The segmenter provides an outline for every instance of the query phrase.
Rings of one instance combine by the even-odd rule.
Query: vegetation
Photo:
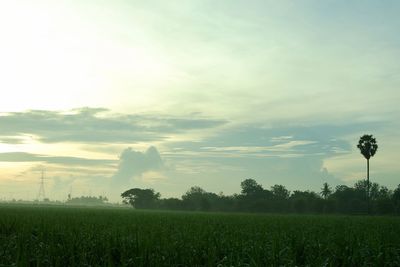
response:
[[[73,198],[69,195],[67,200],[66,203],[67,204],[80,205],[102,205],[107,204],[108,200],[108,198],[104,196],[95,197],[93,196],[82,196]]]
[[[276,215],[215,213],[144,211],[128,209],[85,208],[2,205],[0,209],[0,266],[236,266],[400,266],[400,217],[395,217]]]
[[[374,156],[378,148],[378,147],[375,137],[374,139],[372,135],[363,135],[362,137],[361,135],[359,142],[357,146],[360,150],[361,154],[366,158],[367,162],[367,189],[366,194],[368,210],[368,214],[370,211],[370,191],[369,170],[369,162],[370,158]]]
[[[342,185],[337,186],[334,190],[326,183],[324,183],[320,193],[309,191],[296,190],[292,192],[288,191],[283,185],[274,185],[269,189],[265,189],[253,179],[247,179],[241,182],[241,193],[229,196],[207,192],[203,189],[197,186],[190,188],[180,199],[176,198],[170,198],[164,199],[160,198],[160,194],[151,189],[142,189],[136,188],[128,190],[121,195],[124,199],[124,202],[130,204],[137,209],[156,209],[177,210],[243,212],[298,213],[323,213],[364,214],[368,212],[368,203],[365,197],[369,189],[371,211],[375,214],[400,214],[400,185],[393,191],[384,186],[364,180],[357,181],[353,187]]]
[[[123,197],[123,202],[127,204],[129,203],[130,204],[136,208],[140,208],[138,209],[145,208],[155,208],[159,199],[160,195],[159,193],[155,193],[153,189],[141,189],[135,188],[133,189],[128,190],[121,194],[121,197]]]

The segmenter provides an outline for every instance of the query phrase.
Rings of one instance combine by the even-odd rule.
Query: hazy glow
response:
[[[1,37],[0,52],[1,61],[0,68],[2,75],[0,86],[7,91],[7,97],[0,100],[1,111],[10,111],[30,109],[67,109],[82,106],[114,106],[128,93],[136,96],[134,102],[146,106],[154,94],[153,90],[159,90],[168,73],[168,66],[161,57],[142,44],[134,45],[111,39],[107,34],[103,34],[96,24],[80,17],[74,9],[61,4],[48,3],[16,2],[1,3],[0,20]]]
[[[48,186],[54,197],[64,198],[69,187],[74,187],[77,194],[91,191],[98,193],[108,189],[116,174],[121,172],[128,186],[153,186],[167,195],[176,196],[194,184],[212,191],[237,192],[241,179],[253,176],[266,186],[282,182],[289,187],[318,189],[325,180],[331,183],[352,182],[364,176],[364,162],[355,147],[358,137],[365,133],[375,134],[380,146],[371,173],[379,183],[395,186],[400,169],[395,159],[399,148],[396,135],[399,131],[400,41],[399,34],[398,1],[295,1],[177,1],[54,1],[46,0],[32,1],[17,0],[0,2],[0,113],[0,142],[0,182],[13,188],[16,197],[36,184],[37,166],[46,165],[50,179]],[[163,160],[162,168],[156,164],[128,176],[121,170],[122,154],[129,146],[132,159],[139,161],[151,146],[155,147],[154,158]]]

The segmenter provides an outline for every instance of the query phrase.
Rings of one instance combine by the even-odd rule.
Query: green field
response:
[[[400,217],[395,217],[275,215],[170,212],[138,211],[130,209],[51,207],[1,205],[0,210],[0,266],[400,266]]]

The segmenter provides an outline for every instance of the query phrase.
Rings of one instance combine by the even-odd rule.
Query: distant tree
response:
[[[393,191],[392,200],[394,204],[396,212],[398,215],[400,212],[400,183],[397,188]]]
[[[272,211],[277,212],[288,212],[290,208],[290,204],[288,200],[290,195],[290,192],[282,185],[275,185],[271,187],[272,199]]]
[[[361,154],[367,159],[367,202],[368,214],[370,211],[370,203],[369,186],[369,162],[370,158],[374,156],[378,148],[378,147],[375,137],[374,139],[372,135],[368,135],[366,134],[362,136],[361,136],[359,140],[359,142],[357,146],[360,150]]]
[[[94,197],[96,196],[83,196],[72,198],[71,198],[69,194],[69,197],[66,202],[66,204],[81,205],[101,205],[106,204],[106,203],[108,200],[108,198],[104,196]]]
[[[201,210],[205,211],[210,210],[215,206],[215,204],[218,200],[218,195],[214,193],[210,193],[205,191],[205,190],[198,186],[194,186],[189,189],[182,197],[183,205],[186,209],[197,210]]]
[[[146,189],[134,188],[126,191],[121,194],[122,199],[123,197],[123,202],[131,204],[134,208],[140,209],[155,208],[160,198],[160,193],[156,192],[152,189]]]
[[[284,187],[286,186],[280,185],[275,185],[271,187],[271,189],[274,199],[279,200],[284,200],[288,199],[290,195],[290,191],[289,191]]]
[[[325,200],[331,195],[332,191],[331,187],[329,186],[327,182],[326,181],[323,185],[323,188],[322,186],[320,194]]]
[[[236,194],[229,196],[222,194],[218,194],[218,199],[216,209],[220,211],[234,211],[236,210],[238,205],[237,202],[237,196]]]
[[[378,214],[389,214],[400,213],[400,184],[396,189],[392,191],[387,188],[376,183],[368,184],[366,180],[360,180],[355,183],[353,187],[345,185],[337,185],[333,191],[328,184],[324,183],[319,194],[315,192],[306,190],[306,191],[295,190],[291,193],[282,185],[273,185],[270,190],[265,189],[253,179],[246,179],[241,184],[242,190],[241,194],[225,195],[221,192],[218,194],[206,191],[200,187],[196,186],[191,187],[181,198],[171,198],[161,199],[160,194],[151,189],[145,189],[133,188],[121,194],[125,203],[129,203],[136,208],[141,209],[155,209],[205,211],[225,211],[232,212],[236,211],[247,212],[274,212],[283,213],[287,212],[306,213],[339,213],[362,214],[367,210],[367,203],[365,199],[367,188],[370,187],[371,207],[371,211]],[[106,202],[108,198],[100,196],[101,197],[88,197],[72,198],[70,203],[93,203]]]
[[[336,211],[340,212],[349,213],[356,213],[360,212],[363,206],[362,205],[359,195],[355,189],[347,186],[345,185],[337,185],[335,191],[331,197],[335,200],[336,206]]]
[[[384,186],[380,186],[378,191],[377,189],[377,191],[374,203],[374,209],[375,209],[377,213],[384,214],[389,214],[394,212],[395,210],[395,206],[393,202],[392,201],[392,191],[388,189],[388,188]],[[371,192],[374,191],[372,187]]]
[[[392,194],[392,191],[390,190],[385,186],[380,186],[380,187],[377,194],[378,195],[377,198],[390,198]]]
[[[177,198],[168,198],[166,199],[162,199],[160,202],[160,208],[168,210],[178,210],[183,209],[182,200]]]
[[[260,184],[259,184],[253,179],[245,179],[245,180],[241,182],[241,186],[242,190],[241,191],[242,195],[249,196],[254,196],[262,193],[264,189],[263,188]]]
[[[290,196],[289,201],[290,199],[292,210],[297,213],[310,212],[318,212],[322,210],[322,205],[320,208],[319,204],[321,200],[319,196],[314,192],[310,191],[305,191],[295,190]]]
[[[253,179],[246,179],[240,183],[242,189],[240,194],[237,199],[238,209],[242,211],[260,212],[267,211],[271,210],[273,195],[271,191],[265,189]]]
[[[354,187],[353,187],[356,193],[359,194],[360,199],[365,199],[367,197],[367,193],[368,187],[371,187],[371,183],[369,182],[365,179],[361,180],[358,180],[354,185]]]
[[[354,190],[355,198],[356,198],[361,202],[365,202],[365,199],[367,195],[368,187],[369,189],[369,205],[368,202],[366,208],[369,209],[374,210],[370,208],[376,206],[376,203],[374,203],[379,197],[380,186],[379,184],[374,182],[374,183],[369,182],[369,184],[367,180],[358,180],[354,185]],[[381,201],[379,202],[382,202],[382,198]],[[370,207],[367,206],[370,205]]]

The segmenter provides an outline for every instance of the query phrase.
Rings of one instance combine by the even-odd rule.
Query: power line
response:
[[[40,185],[39,190],[37,197],[38,200],[40,200],[40,197],[43,201],[45,198],[45,192],[44,185],[45,175],[45,171],[43,168],[41,171]]]

